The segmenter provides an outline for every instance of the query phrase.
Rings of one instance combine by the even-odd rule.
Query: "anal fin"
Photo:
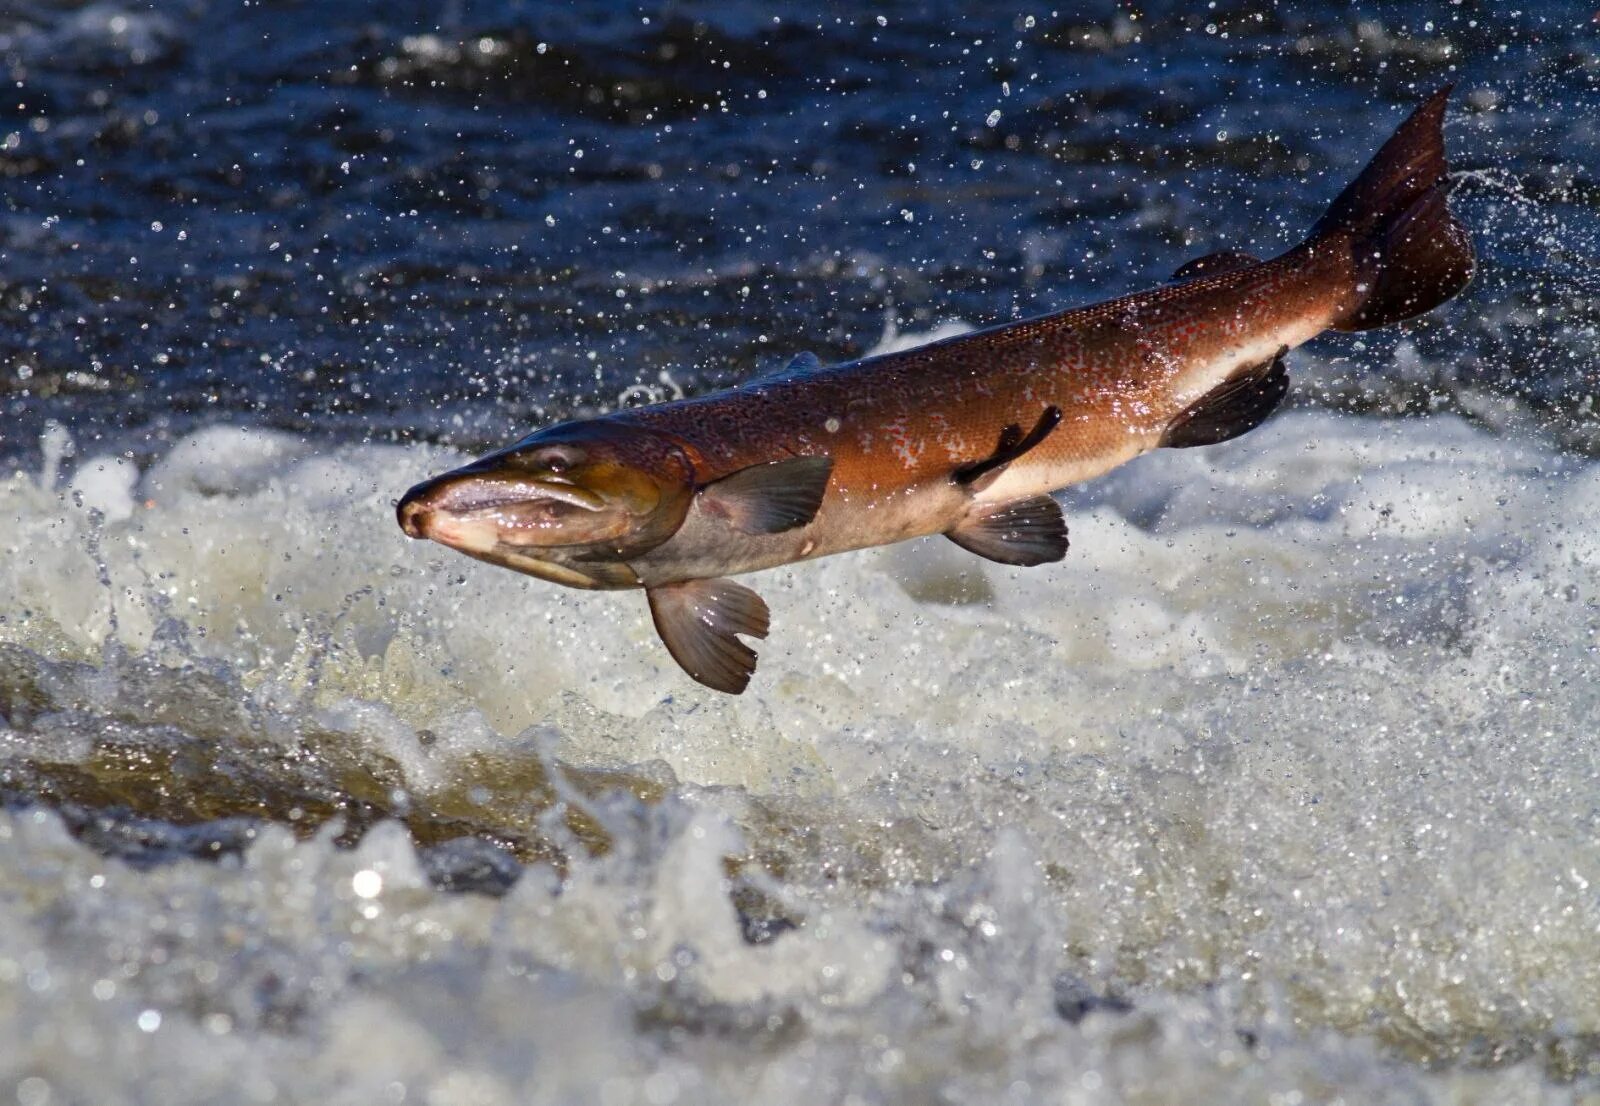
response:
[[[753,591],[728,579],[705,579],[650,587],[646,592],[655,626],[668,651],[690,677],[711,688],[734,695],[744,691],[756,666],[757,654],[738,637],[766,638],[770,624],[767,604]]]
[[[1260,425],[1280,403],[1288,391],[1289,381],[1284,357],[1288,347],[1282,347],[1269,361],[1241,370],[1190,405],[1172,419],[1159,442],[1159,446],[1179,448],[1217,444],[1237,437]]]
[[[950,540],[968,551],[998,563],[1021,566],[1033,566],[1062,560],[1068,549],[1067,526],[1059,504],[1047,494],[1014,501],[977,506],[961,523],[945,533]]]

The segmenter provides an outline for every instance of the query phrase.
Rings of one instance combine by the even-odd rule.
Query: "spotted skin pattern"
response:
[[[678,536],[630,565],[645,585],[743,571],[951,530],[978,505],[1024,498],[1092,478],[1155,446],[1174,416],[1236,373],[1313,337],[1349,306],[1355,285],[1351,242],[1333,236],[1295,249],[1276,259],[854,363],[762,378],[727,391],[610,416],[616,422],[665,432],[684,444],[702,484],[747,467],[799,455],[828,455],[835,464],[822,506],[810,525],[781,535],[733,535],[689,520]],[[1064,416],[1055,431],[975,496],[956,486],[951,474],[992,454],[1006,425],[1029,427],[1052,405]]]

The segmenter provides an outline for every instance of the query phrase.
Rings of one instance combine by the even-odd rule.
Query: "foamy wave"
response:
[[[1600,760],[1582,720],[1593,717],[1600,469],[1448,419],[1384,422],[1293,412],[1224,448],[1157,453],[1070,497],[1073,553],[1048,569],[1002,570],[937,539],[749,577],[771,602],[774,627],[750,692],[731,700],[688,683],[655,641],[639,595],[570,593],[406,540],[392,522],[392,499],[415,479],[458,461],[449,451],[360,446],[318,452],[278,435],[215,428],[185,440],[147,472],[92,456],[54,483],[20,472],[2,486],[0,761],[12,791],[41,797],[101,850],[221,851],[236,860],[128,869],[67,838],[55,814],[19,813],[0,822],[0,971],[16,981],[4,1013],[20,1066],[70,1100],[99,1098],[109,1075],[36,1026],[87,1026],[126,1059],[118,1079],[194,1070],[180,1098],[273,1084],[289,1099],[370,1100],[397,1083],[430,1099],[569,1101],[606,1082],[617,1101],[895,1099],[938,1085],[952,1101],[998,1101],[1015,1085],[1097,1101],[1242,1100],[1336,1085],[1354,1099],[1559,1101],[1593,1055],[1600,1014],[1593,806]],[[439,890],[480,867],[502,882],[512,852],[531,866],[500,900]],[[333,848],[339,819],[402,818],[380,824],[353,852]],[[204,847],[160,835],[187,822],[205,826]],[[328,827],[297,844],[288,828]]]

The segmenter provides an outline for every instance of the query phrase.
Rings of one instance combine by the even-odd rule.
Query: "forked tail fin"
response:
[[[1470,280],[1476,264],[1470,234],[1447,208],[1444,178],[1447,170],[1441,126],[1451,85],[1436,92],[1399,127],[1358,177],[1338,197],[1312,231],[1311,242],[1345,236],[1352,246],[1359,290],[1350,310],[1332,324],[1335,329],[1350,331],[1369,329],[1421,315],[1456,295]]]

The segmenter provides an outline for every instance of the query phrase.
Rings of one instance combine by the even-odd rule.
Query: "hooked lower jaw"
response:
[[[398,513],[401,528],[409,537],[430,540],[469,554],[514,553],[529,557],[539,557],[542,546],[508,539],[513,536],[518,528],[500,509],[489,508],[463,514],[457,514],[417,503],[401,503]]]
[[[625,565],[596,565],[587,573],[548,558],[554,551],[551,547],[522,546],[504,541],[503,520],[495,517],[493,507],[474,514],[456,515],[409,496],[397,508],[398,522],[408,537],[430,540],[468,555],[523,573],[570,587],[586,589],[637,585],[637,579]]]
[[[408,491],[397,507],[397,520],[403,532],[413,539],[429,539],[461,547],[460,536],[470,536],[469,550],[483,552],[486,528],[498,537],[502,529],[515,527],[519,515],[528,508],[541,502],[559,503],[589,512],[599,512],[606,506],[603,498],[586,489],[557,481],[525,479],[482,481],[443,478],[421,484]]]
[[[430,510],[419,502],[408,498],[401,501],[397,508],[397,519],[400,527],[407,536],[414,539],[424,539],[428,537],[426,525]]]
[[[416,519],[414,528],[405,528],[411,537],[424,538],[454,549],[473,554],[489,554],[502,547],[500,528],[492,518],[463,518],[444,515],[436,511],[423,513]]]
[[[608,554],[621,551],[610,545],[633,524],[625,513],[589,489],[557,481],[451,479],[447,477],[413,487],[397,505],[397,520],[402,531],[414,539],[426,539],[482,560],[574,587],[626,586],[637,582],[630,571],[616,564],[579,571],[565,565],[575,553],[598,547]]]
[[[492,519],[464,517],[440,509],[422,500],[408,495],[397,507],[397,519],[401,529],[409,538],[434,541],[446,546],[473,553],[487,553],[499,545],[499,527]]]

